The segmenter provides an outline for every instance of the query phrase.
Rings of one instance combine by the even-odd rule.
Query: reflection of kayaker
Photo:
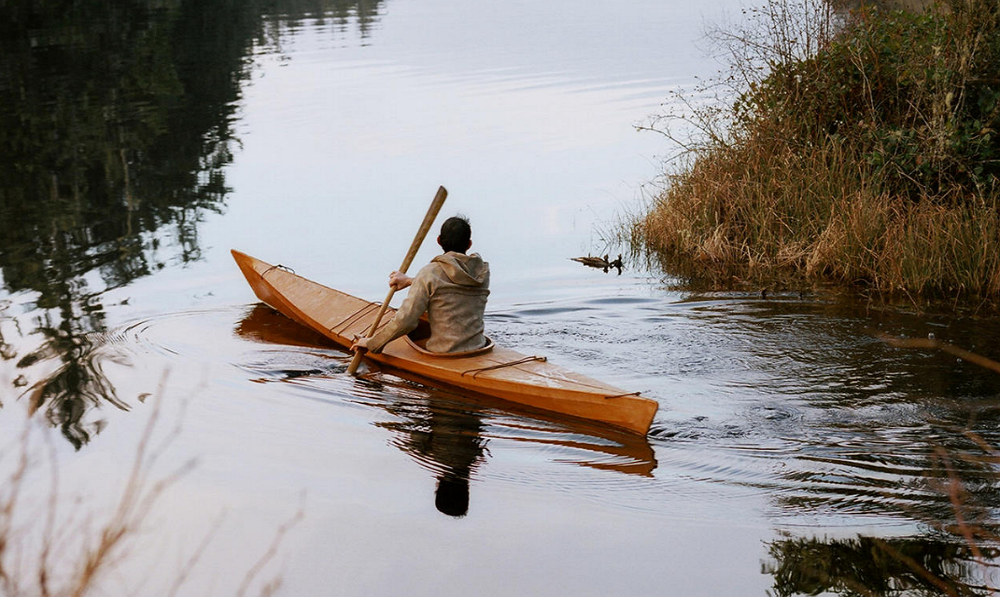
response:
[[[469,511],[471,483],[489,455],[487,445],[491,438],[502,437],[505,442],[539,446],[541,451],[561,464],[643,477],[651,476],[657,465],[653,448],[645,437],[607,427],[545,414],[539,411],[517,411],[517,407],[498,400],[471,394],[458,394],[427,387],[416,393],[404,382],[397,382],[391,377],[367,377],[366,384],[376,384],[378,397],[374,399],[368,390],[347,399],[390,413],[392,420],[373,423],[392,432],[391,444],[401,449],[436,477],[435,506],[440,511],[453,517]],[[295,346],[325,346],[327,339],[297,324],[263,304],[256,304],[234,329],[245,340]],[[269,369],[270,376],[254,380],[260,382],[284,382],[320,371],[311,360],[298,370],[281,367]],[[517,418],[513,425],[504,423],[504,412],[513,411],[531,419]],[[403,372],[399,376],[415,381]]]
[[[395,270],[389,276],[389,286],[397,290],[409,287],[410,291],[390,323],[370,338],[357,338],[350,349],[364,349],[376,354],[381,352],[387,343],[416,329],[425,312],[431,333],[424,346],[431,352],[448,353],[461,352],[483,348],[488,343],[484,335],[483,316],[489,292],[490,267],[478,254],[466,255],[472,244],[470,223],[464,218],[455,216],[444,221],[437,241],[445,253],[435,257],[412,278]]]
[[[469,482],[472,474],[482,462],[487,441],[482,437],[483,425],[478,410],[464,405],[460,408],[451,408],[446,403],[431,398],[426,402],[408,404],[406,409],[394,412],[400,417],[400,421],[377,423],[377,425],[397,433],[393,443],[438,474],[435,495],[435,508],[448,516],[461,517],[467,515],[470,499]]]

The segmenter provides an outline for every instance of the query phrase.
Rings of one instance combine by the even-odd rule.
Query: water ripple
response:
[[[501,343],[546,352],[554,361],[582,368],[597,377],[643,387],[663,405],[646,439],[511,409],[507,404],[427,387],[385,372],[373,371],[357,379],[344,375],[349,355],[325,344],[322,338],[262,307],[190,311],[145,318],[107,332],[101,341],[119,351],[159,355],[178,367],[209,362],[229,368],[218,383],[237,388],[266,385],[290,409],[297,399],[334,406],[338,417],[358,418],[384,430],[389,445],[404,452],[443,484],[475,485],[478,479],[491,479],[533,491],[558,491],[631,509],[662,511],[664,498],[710,503],[758,504],[768,516],[792,526],[821,515],[826,525],[914,519],[947,520],[952,514],[946,470],[959,477],[975,504],[992,496],[991,465],[971,457],[983,451],[974,439],[1000,446],[1000,434],[992,424],[998,410],[978,411],[977,436],[962,435],[971,408],[938,393],[915,392],[910,360],[858,335],[860,322],[847,318],[840,327],[810,314],[814,306],[782,306],[769,319],[768,306],[731,299],[679,303],[641,297],[598,297],[523,305],[487,317],[491,335]],[[728,516],[718,508],[699,517]]]

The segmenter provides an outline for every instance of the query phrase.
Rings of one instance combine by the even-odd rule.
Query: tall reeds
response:
[[[633,221],[630,233],[634,253],[646,253],[668,272],[725,284],[735,280],[766,284],[787,280],[840,283],[892,294],[1000,297],[1000,6],[992,0],[959,0],[918,13],[863,8],[851,13],[833,11],[821,0],[771,0],[741,32],[718,34],[732,59],[733,72],[714,89],[724,89],[725,103],[685,103],[682,114],[662,117],[649,126],[676,139],[682,135],[670,126],[682,120],[700,134],[682,139],[686,153],[646,215]]]

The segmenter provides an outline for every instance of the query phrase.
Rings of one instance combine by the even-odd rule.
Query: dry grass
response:
[[[982,0],[955,2],[951,9],[918,17],[901,13],[861,13],[845,19],[815,0],[771,0],[748,31],[721,36],[734,65],[732,74],[713,88],[722,91],[722,102],[703,107],[681,99],[683,109],[648,126],[678,140],[668,126],[681,120],[700,134],[683,140],[684,158],[646,214],[633,220],[627,233],[634,257],[646,254],[668,272],[721,284],[837,283],[885,294],[971,296],[1000,300],[1000,180],[1000,95],[1000,8]]]
[[[10,446],[0,446],[0,464],[7,465],[8,475],[0,488],[0,597],[79,597],[108,594],[102,582],[118,565],[127,560],[135,547],[133,540],[145,527],[146,519],[166,492],[195,466],[193,459],[162,476],[152,478],[151,472],[180,431],[180,421],[153,446],[153,439],[159,422],[166,379],[165,374],[154,399],[145,401],[152,407],[121,492],[110,512],[96,515],[81,513],[79,503],[72,504],[69,513],[63,511],[65,497],[60,494],[57,457],[49,431],[39,417],[29,417],[19,437]],[[257,577],[274,557],[284,536],[302,517],[302,508],[278,529],[272,542],[245,575],[236,593],[237,597],[242,597],[257,585],[260,595],[273,595],[280,586],[280,576],[257,584]],[[191,573],[205,552],[218,528],[217,523],[186,560],[184,567],[176,571],[174,581],[165,594],[171,596],[182,594]],[[28,493],[37,493],[39,483],[33,477],[44,465],[38,458],[39,442],[47,456],[48,478],[47,498],[41,507]]]

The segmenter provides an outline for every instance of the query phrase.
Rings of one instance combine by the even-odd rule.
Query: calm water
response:
[[[944,354],[890,348],[877,334],[939,338],[998,360],[1000,323],[988,316],[917,314],[812,293],[771,296],[678,292],[645,271],[604,274],[569,261],[570,257],[611,252],[604,233],[619,214],[636,208],[672,147],[632,126],[659,110],[671,90],[690,88],[719,67],[701,51],[703,25],[740,13],[739,1],[628,0],[616,3],[287,0],[110,3],[0,5],[0,468],[13,470],[26,411],[36,412],[18,534],[26,547],[39,540],[54,462],[66,546],[89,536],[118,497],[155,404],[153,482],[195,458],[197,462],[157,500],[106,583],[107,594],[166,594],[183,577],[183,594],[234,595],[277,536],[279,550],[250,581],[250,595],[280,573],[287,595],[797,595],[988,595],[1000,582],[989,543],[974,553],[952,527],[961,522],[996,533],[997,469],[990,445],[1000,445],[1000,377]],[[556,418],[540,419],[479,399],[419,386],[384,373],[346,377],[347,356],[256,302],[228,254],[234,247],[350,293],[380,299],[439,183],[451,190],[445,211],[471,217],[474,246],[493,266],[493,286],[486,326],[496,341],[647,395],[662,404],[649,437],[638,438]],[[428,242],[416,263],[435,254]]]

